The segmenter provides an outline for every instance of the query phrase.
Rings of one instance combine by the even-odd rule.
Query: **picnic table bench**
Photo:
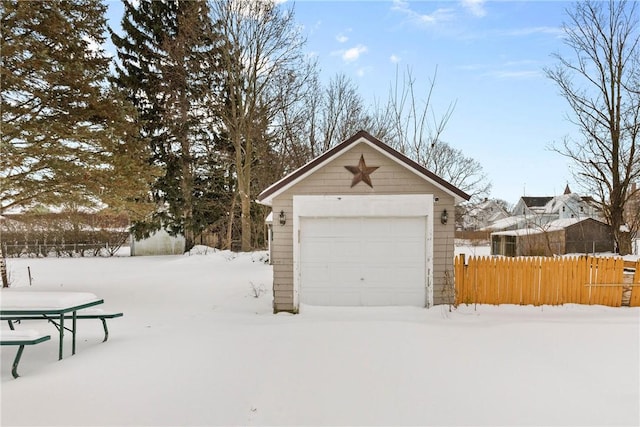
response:
[[[99,308],[85,308],[87,309],[78,310],[75,316],[77,320],[86,319],[96,319],[101,320],[104,332],[104,336],[103,343],[108,340],[109,333],[107,324],[107,320],[124,316],[122,312],[107,311]],[[60,327],[58,320],[59,316],[52,317],[45,314],[15,314],[17,315],[3,316],[3,319],[7,321],[11,329],[14,330],[14,322],[19,322],[23,320],[46,320],[54,325],[58,330]],[[64,315],[64,319],[73,319],[73,315],[69,313]],[[70,329],[63,326],[66,330],[70,331]]]
[[[0,337],[0,345],[5,346],[13,345],[14,346],[19,346],[18,350],[12,365],[12,374],[15,379],[19,377],[17,370],[25,345],[34,345],[51,339],[50,335],[43,334],[33,330],[24,330],[20,331],[12,330],[8,331],[2,331]]]

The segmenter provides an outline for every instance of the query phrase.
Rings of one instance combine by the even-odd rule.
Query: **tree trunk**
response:
[[[195,243],[195,234],[193,224],[193,208],[191,194],[191,190],[193,186],[193,181],[191,178],[190,168],[187,161],[183,159],[182,193],[184,204],[182,210],[183,229],[185,241],[185,251],[192,249]]]
[[[227,226],[226,242],[223,248],[224,249],[232,250],[233,229],[233,225],[235,220],[235,213],[237,198],[237,193],[233,195],[230,211],[229,209],[229,218]]]
[[[4,245],[0,240],[0,274],[2,282],[2,287],[4,288],[8,288],[9,286],[8,276],[6,262],[6,255],[4,247]]]
[[[618,247],[618,251],[620,255],[626,255],[631,254],[632,250],[632,241],[630,232],[619,232],[617,240]]]
[[[240,191],[241,211],[241,250],[246,253],[252,249],[251,242],[251,238],[252,228],[250,210],[251,204],[249,191],[244,189]]]
[[[246,252],[252,250],[251,242],[252,228],[250,207],[251,209],[251,166],[253,147],[251,140],[246,137],[244,145],[237,141],[235,145],[236,155],[236,164],[238,187],[238,194],[240,199],[241,213],[241,251]],[[237,139],[241,139],[239,135]]]

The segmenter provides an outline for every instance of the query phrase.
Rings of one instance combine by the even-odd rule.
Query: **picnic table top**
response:
[[[40,332],[36,330],[30,329],[24,330],[0,330],[0,336],[3,340],[12,341],[16,341],[29,340],[36,341],[47,335]]]
[[[49,291],[27,291],[19,290],[5,289],[0,292],[0,315],[33,314],[62,314],[101,304],[104,301],[94,294],[85,292]]]

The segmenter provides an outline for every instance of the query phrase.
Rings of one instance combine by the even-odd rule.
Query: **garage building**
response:
[[[364,131],[360,131],[352,137],[265,189],[258,197],[259,202],[272,207],[270,245],[273,268],[274,312],[297,312],[301,305],[359,306],[394,306],[403,305],[427,307],[452,301],[453,295],[454,219],[455,205],[471,197],[467,194]]]

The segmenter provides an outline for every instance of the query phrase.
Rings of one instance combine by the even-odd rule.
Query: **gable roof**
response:
[[[578,195],[574,193],[570,193],[557,196],[552,198],[545,206],[544,213],[559,213],[561,208],[565,206],[572,205],[580,205],[583,203],[583,199]]]
[[[524,202],[525,206],[530,208],[535,207],[544,207],[547,203],[553,199],[553,197],[551,196],[537,197],[528,196],[524,196],[520,198]]]
[[[361,130],[354,135],[291,173],[273,184],[261,192],[257,198],[258,202],[267,205],[271,205],[272,199],[308,176],[341,154],[359,143],[364,142],[396,162],[427,181],[439,187],[446,192],[454,196],[457,203],[463,200],[469,200],[471,196],[425,168],[371,135],[368,132]]]

